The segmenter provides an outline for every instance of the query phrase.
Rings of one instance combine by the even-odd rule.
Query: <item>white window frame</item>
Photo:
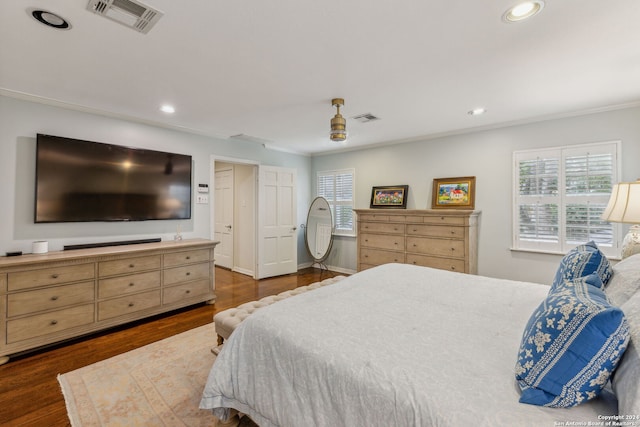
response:
[[[355,215],[353,211],[355,207],[355,178],[355,168],[349,168],[347,169],[332,170],[322,171],[318,171],[316,175],[316,196],[324,196],[320,194],[319,183],[321,177],[333,177],[333,181],[334,189],[333,194],[336,194],[335,188],[336,182],[335,177],[338,175],[350,174],[352,178],[351,200],[335,200],[331,200],[325,196],[331,208],[334,228],[334,235],[347,236],[355,237],[356,233]],[[336,205],[349,206],[352,218],[350,229],[336,227]]]
[[[607,142],[593,143],[517,151],[513,152],[512,239],[512,250],[559,254],[564,254],[575,246],[574,242],[567,242],[566,206],[578,200],[590,199],[606,206],[610,195],[576,196],[566,194],[566,182],[565,159],[570,155],[593,153],[612,153],[614,157],[612,164],[612,185],[618,182],[621,171],[621,141],[609,141]],[[558,203],[558,241],[556,242],[520,239],[520,202],[528,197],[536,198],[539,203]],[[519,185],[519,163],[524,160],[539,158],[549,158],[549,156],[559,158],[558,179],[558,191],[556,196],[520,196]],[[597,244],[606,256],[614,258],[619,257],[619,249],[621,241],[621,228],[618,224],[612,223],[612,244]]]

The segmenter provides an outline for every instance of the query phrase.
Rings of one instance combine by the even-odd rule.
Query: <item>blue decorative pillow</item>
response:
[[[613,273],[611,265],[609,261],[604,254],[600,251],[595,242],[591,241],[585,244],[580,245],[568,252],[561,261],[552,284],[552,291],[566,283],[570,283],[576,278],[583,277],[595,273],[600,277],[602,283],[600,287],[604,288],[611,278]]]
[[[520,402],[551,407],[570,407],[591,399],[598,395],[606,384],[627,347],[630,333],[628,324],[621,309],[610,305],[602,289],[602,284],[598,275],[593,274],[573,281],[571,286],[562,286],[552,291],[534,312],[525,328],[516,365],[516,378],[522,391]]]

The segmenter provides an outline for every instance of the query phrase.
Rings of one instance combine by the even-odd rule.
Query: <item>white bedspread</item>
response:
[[[599,421],[598,416],[617,414],[616,402],[610,395],[570,409],[545,408],[518,403],[519,393],[514,377],[515,360],[524,327],[530,315],[550,289],[544,285],[487,278],[401,264],[388,264],[353,275],[336,284],[286,299],[256,312],[240,325],[225,344],[212,369],[201,402],[201,409],[214,409],[214,414],[224,417],[230,407],[249,415],[260,427],[281,426],[369,427],[374,426],[557,426],[560,422]]]

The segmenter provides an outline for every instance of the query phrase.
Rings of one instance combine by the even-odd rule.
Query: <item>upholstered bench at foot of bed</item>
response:
[[[217,354],[225,339],[228,339],[231,334],[240,323],[255,311],[261,308],[272,304],[283,299],[325,286],[341,280],[346,276],[336,276],[317,282],[290,290],[282,292],[276,295],[268,296],[256,301],[247,302],[235,308],[228,309],[215,314],[213,318],[216,332],[218,337],[216,347],[212,348],[212,352]]]

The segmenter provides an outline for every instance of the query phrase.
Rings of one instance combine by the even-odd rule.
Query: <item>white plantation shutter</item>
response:
[[[617,226],[601,220],[600,216],[606,207],[613,185],[617,180],[619,142],[608,142],[550,149],[521,151],[514,153],[514,176],[516,185],[514,192],[514,249],[521,249],[564,253],[578,244],[594,240],[607,255],[613,255],[617,252],[618,238]]]
[[[354,229],[353,213],[354,203],[354,177],[355,173],[354,169],[317,172],[317,196],[325,197],[331,206],[334,222],[335,234],[344,235],[354,235]]]

